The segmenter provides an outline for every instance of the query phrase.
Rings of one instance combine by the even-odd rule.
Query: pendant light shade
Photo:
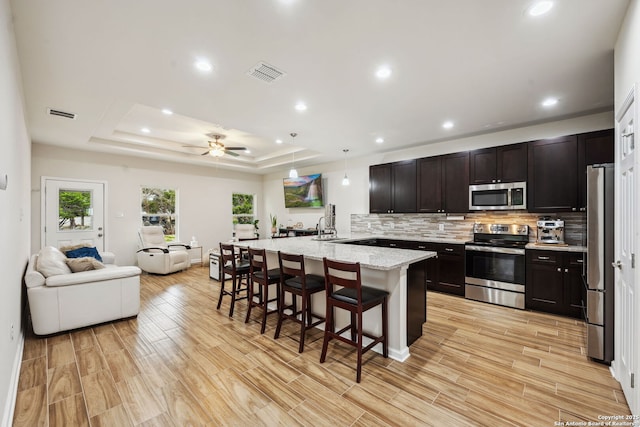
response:
[[[342,185],[344,186],[348,186],[350,185],[350,181],[347,174],[347,153],[350,151],[347,149],[343,149],[345,166],[345,172],[344,177],[342,181]]]
[[[292,154],[292,164],[291,168],[289,172],[289,178],[298,178],[298,173],[296,169],[295,168],[295,151],[293,151]],[[292,146],[293,144],[297,135],[298,134],[294,132],[289,135],[292,137]]]

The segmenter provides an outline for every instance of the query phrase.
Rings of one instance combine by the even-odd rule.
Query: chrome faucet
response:
[[[318,238],[322,238],[322,230],[321,223],[324,218],[325,222],[325,227],[326,225],[326,220],[324,216],[321,216],[318,222]]]

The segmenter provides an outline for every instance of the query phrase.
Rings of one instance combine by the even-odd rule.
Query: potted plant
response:
[[[271,231],[272,235],[276,235],[277,231],[277,216],[275,215],[270,214],[271,227]]]

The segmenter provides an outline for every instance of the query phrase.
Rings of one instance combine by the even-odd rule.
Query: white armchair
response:
[[[191,247],[181,243],[167,243],[164,238],[164,232],[162,226],[145,226],[140,229],[139,233],[141,249],[137,250],[137,258],[138,266],[145,272],[165,275],[182,270],[187,269],[190,265],[189,254],[187,250]]]

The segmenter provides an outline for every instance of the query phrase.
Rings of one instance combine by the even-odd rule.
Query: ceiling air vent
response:
[[[76,119],[76,114],[53,109],[49,108],[48,110],[48,114],[55,116],[57,116],[74,120]]]
[[[264,62],[259,62],[247,72],[247,75],[267,83],[271,83],[277,80],[286,75],[286,73],[280,70],[275,67]]]

